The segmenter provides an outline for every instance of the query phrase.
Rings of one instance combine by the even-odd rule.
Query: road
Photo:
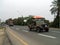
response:
[[[9,32],[7,32],[8,35],[10,35],[9,37],[11,40],[13,44],[14,45],[60,45],[60,30],[56,29],[50,29],[49,32],[44,32],[40,33],[29,31],[28,32],[28,27],[26,26],[12,26],[14,27],[9,27],[13,30],[8,30]],[[11,34],[12,35],[9,34],[10,31]]]

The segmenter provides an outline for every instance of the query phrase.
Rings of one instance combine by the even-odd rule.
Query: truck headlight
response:
[[[48,27],[46,24],[45,27]]]

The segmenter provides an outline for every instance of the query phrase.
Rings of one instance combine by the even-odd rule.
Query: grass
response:
[[[3,27],[0,27],[0,29],[3,29]]]
[[[0,25],[0,29],[5,29],[5,27],[1,27]]]

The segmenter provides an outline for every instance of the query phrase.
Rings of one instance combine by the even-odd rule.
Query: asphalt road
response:
[[[14,35],[14,36],[12,36],[10,35],[11,38],[10,38],[12,41],[13,42],[13,45],[60,45],[60,30],[57,29],[49,29],[49,32],[42,32],[42,33],[38,33],[33,31],[33,32],[32,31],[29,31],[29,30],[27,26],[13,26],[13,27],[10,27],[12,30],[9,30],[9,31],[13,32],[12,35]],[[18,40],[17,42],[16,40]],[[15,36],[15,38],[14,37]],[[9,35],[9,34],[8,34]],[[20,41],[20,42],[19,42]],[[18,44],[17,44],[18,43]]]

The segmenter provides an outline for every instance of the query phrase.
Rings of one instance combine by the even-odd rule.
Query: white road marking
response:
[[[28,32],[27,30],[23,30],[21,31]]]
[[[60,32],[56,31],[52,31],[52,32],[59,33],[60,33]]]
[[[39,33],[38,35],[50,38],[55,39],[57,37],[47,35],[43,34],[41,34]]]

